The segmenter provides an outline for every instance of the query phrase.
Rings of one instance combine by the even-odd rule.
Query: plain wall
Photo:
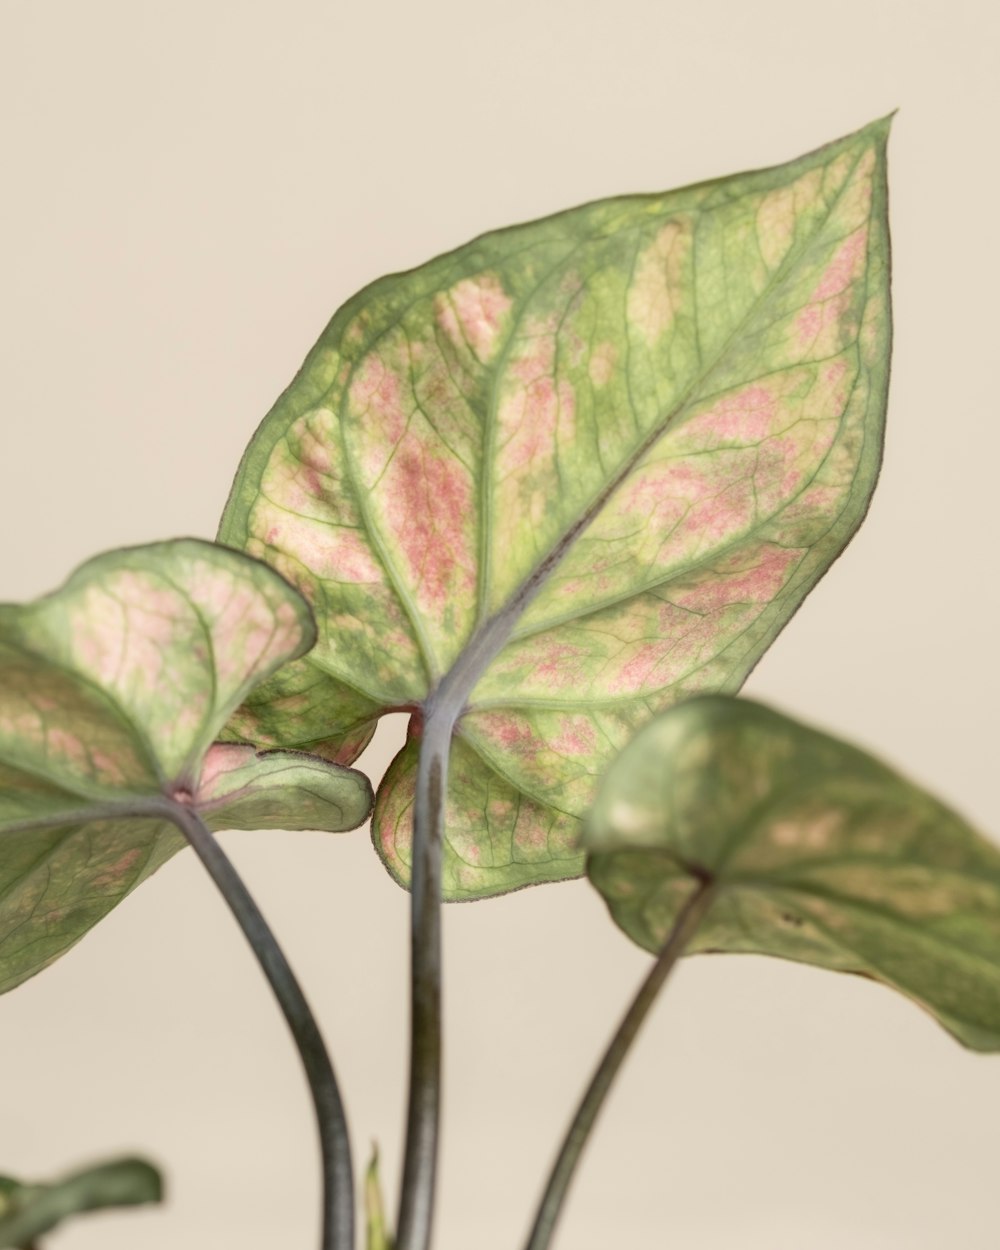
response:
[[[896,332],[886,463],[868,522],[753,675],[747,691],[871,747],[998,835],[997,361],[997,6],[984,0],[656,4],[646,0],[351,4],[247,0],[0,0],[0,328],[3,410],[0,461],[0,599],[32,598],[98,550],[184,534],[212,536],[244,443],[338,304],[374,276],[413,265],[484,230],[610,194],[663,188],[788,159],[899,107],[890,147]],[[749,957],[690,960],[655,1011],[592,1143],[557,1244],[561,1250],[660,1245],[709,1250],[997,1250],[1000,1060],[969,1055],[907,1001],[860,980]],[[51,969],[0,1001],[0,1171],[44,1176],[88,1158],[141,1148],[168,1169],[171,1199],[165,1210],[84,1220],[51,1240],[66,1250],[315,1247],[318,1192],[310,1109],[286,1032],[230,919],[190,855],[179,856]],[[575,881],[446,912],[447,1093],[437,1250],[509,1250],[520,1242],[550,1154],[594,1059],[649,960],[613,927],[588,885]],[[287,947],[327,1030],[347,1096],[360,1167],[377,1136],[390,1193],[398,1177],[405,1068],[407,897],[386,877],[362,831],[349,835],[242,833],[224,839]],[[361,766],[378,776],[401,737],[399,718],[385,723]]]

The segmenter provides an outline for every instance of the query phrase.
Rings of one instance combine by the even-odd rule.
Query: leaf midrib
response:
[[[724,363],[731,347],[778,284],[799,261],[827,224],[870,146],[866,144],[857,153],[839,188],[808,238],[790,249],[769,279],[759,296],[726,338],[713,361],[693,378],[677,403],[644,437],[569,528],[512,593],[505,604],[493,616],[480,624],[434,692],[456,719],[461,714],[476,683],[509,640],[517,621],[541,589],[549,575],[567,554],[579,536],[599,514],[609,499],[691,403],[698,391]],[[524,313],[523,308],[508,337],[510,343]],[[866,270],[870,259],[871,243],[870,238],[866,255]]]
[[[843,429],[843,420],[852,397],[861,379],[863,371],[859,368],[838,420],[838,432],[812,474],[801,483],[796,491],[783,500],[777,511],[724,543],[706,550],[703,554],[669,570],[638,588],[599,600],[585,607],[567,612],[511,631],[509,642],[519,642],[576,621],[582,621],[600,612],[612,609],[640,595],[652,592],[674,581],[686,578],[700,571],[712,561],[724,559],[727,555],[755,538],[755,528],[771,525],[811,487],[838,447],[838,438]],[[803,559],[818,543],[800,549]],[[841,511],[830,525],[831,530],[841,518]],[[835,354],[842,357],[848,354],[846,349]],[[772,543],[789,551],[786,544]],[[724,388],[719,394],[726,394],[730,388]],[[704,397],[698,396],[698,403],[705,402]],[[698,454],[713,454],[715,450]]]

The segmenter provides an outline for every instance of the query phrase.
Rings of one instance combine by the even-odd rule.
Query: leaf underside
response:
[[[240,553],[196,540],[180,540],[101,555],[80,568],[59,591],[28,605],[0,605],[0,991],[12,988],[63,953],[137,885],[185,844],[168,816],[171,802],[193,806],[210,828],[352,828],[364,820],[370,808],[370,788],[362,775],[318,759],[213,742],[254,684],[304,652],[315,636],[310,610],[299,594],[274,571]]]
[[[659,950],[696,881],[715,879],[718,896],[689,949],[766,954],[873,978],[903,992],[931,1013],[964,1044],[978,1050],[1000,1050],[1000,850],[972,830],[961,817],[872,757],[849,745],[748,701],[706,696],[677,706],[645,726],[608,771],[587,821],[588,872],[619,926],[642,947]]]
[[[244,458],[220,527],[221,540],[261,556],[287,576],[314,606],[318,646],[260,688],[229,725],[233,739],[353,759],[387,709],[420,709],[444,676],[462,664],[476,678],[457,732],[446,819],[446,896],[465,899],[580,874],[579,823],[604,768],[648,717],[697,692],[733,692],[858,526],[873,488],[880,458],[890,333],[884,148],[889,124],[883,121],[790,164],[662,194],[608,200],[489,235],[412,271],[378,281],[343,306],[255,436]],[[373,840],[394,876],[406,881],[416,750],[412,739],[380,788]]]

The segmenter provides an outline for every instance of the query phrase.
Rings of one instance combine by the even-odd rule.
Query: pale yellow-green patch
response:
[[[641,249],[637,255],[628,292],[626,314],[630,326],[650,346],[656,344],[671,326],[678,308],[691,297],[688,269],[693,242],[693,232],[689,218],[669,221],[658,230],[651,244]]]
[[[607,385],[613,375],[618,356],[617,350],[613,342],[600,343],[591,354],[588,364],[588,373],[593,384],[597,387],[603,387]]]
[[[440,325],[456,347],[469,349],[480,364],[487,364],[496,353],[502,341],[504,324],[511,307],[511,301],[496,274],[484,273],[460,280],[453,288],[435,298],[435,311]]]

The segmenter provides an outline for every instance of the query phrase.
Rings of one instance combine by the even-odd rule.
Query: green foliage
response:
[[[162,1198],[162,1182],[159,1172],[149,1162],[136,1158],[124,1158],[89,1167],[69,1174],[52,1183],[29,1183],[0,1176],[0,1250],[21,1250],[66,1219],[85,1212],[161,1202]]]
[[[931,1013],[965,1045],[980,1050],[1000,1050],[1000,852],[934,798],[864,752],[749,701],[710,696],[682,704],[646,725],[604,778],[586,827],[589,877],[606,900],[616,923],[640,945],[655,951],[664,943],[685,901],[699,882],[715,881],[715,901],[688,950],[762,953],[871,977],[903,992]]]
[[[422,841],[414,883],[413,1082],[398,1244],[422,1249],[430,1239],[440,1046],[436,837],[444,792],[444,897],[478,898],[587,872],[624,932],[660,957],[597,1072],[554,1170],[531,1245],[546,1246],[584,1140],[646,1010],[694,926],[689,951],[758,952],[874,978],[910,996],[970,1048],[1000,1050],[1000,852],[938,801],[858,749],[732,695],[862,521],[880,464],[890,341],[884,120],[791,163],[661,194],[610,199],[485,236],[411,271],[375,281],[339,311],[247,449],[215,545],[190,539],[105,554],[84,565],[53,595],[0,613],[0,992],[18,984],[57,957],[182,845],[179,819],[238,916],[285,1010],[312,1085],[323,1140],[325,1247],[353,1240],[353,1170],[339,1090],[308,1005],[239,879],[204,828],[349,829],[373,808],[369,782],[350,768],[386,711],[411,711],[410,735],[378,790],[372,837],[391,874],[409,883],[417,805]],[[146,1163],[125,1159],[41,1187],[0,1178],[0,1247],[20,1247],[79,1210],[159,1200],[160,1178]],[[391,1250],[374,1153],[364,1184],[368,1250]]]
[[[641,723],[682,698],[703,691],[733,692],[858,526],[873,487],[880,457],[889,343],[888,262],[884,153],[887,120],[789,164],[662,194],[611,199],[486,236],[410,272],[380,279],[341,308],[245,454],[220,530],[220,539],[269,561],[298,586],[317,612],[317,647],[257,690],[229,727],[234,738],[352,760],[385,710],[422,707],[445,687],[461,711],[449,779],[444,876],[446,897],[476,897],[580,873],[579,826],[600,775]],[[407,880],[420,721],[379,791],[374,826],[375,845],[398,880]]]
[[[0,990],[8,990],[50,963],[184,844],[171,822],[171,803],[194,808],[211,828],[303,827],[340,830],[358,826],[370,812],[370,787],[362,774],[296,753],[257,753],[250,747],[212,743],[251,687],[312,645],[315,630],[306,603],[279,575],[257,561],[203,541],[181,540],[101,555],[81,567],[61,589],[31,604],[0,606]]]
[[[366,1217],[366,1250],[393,1250],[393,1243],[387,1227],[379,1170],[379,1156],[377,1146],[373,1146],[371,1158],[365,1175],[364,1198]]]

